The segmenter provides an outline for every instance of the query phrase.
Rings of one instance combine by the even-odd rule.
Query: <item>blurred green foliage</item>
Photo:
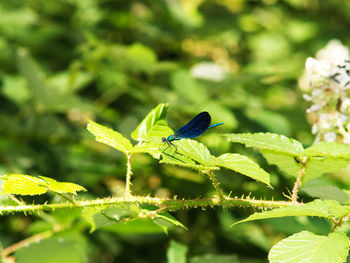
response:
[[[218,179],[226,191],[238,196],[251,194],[259,198],[280,198],[292,187],[293,179],[280,173],[259,155],[238,145],[231,146],[219,133],[230,132],[273,132],[293,137],[308,146],[314,141],[304,115],[307,106],[297,88],[297,80],[303,70],[305,60],[334,37],[349,45],[350,1],[296,0],[230,1],[226,0],[132,1],[65,0],[54,1],[33,0],[0,1],[0,173],[14,173],[46,176],[61,181],[75,182],[89,190],[82,198],[93,198],[122,194],[126,169],[124,155],[101,144],[96,143],[85,128],[87,118],[96,120],[128,136],[147,113],[159,103],[170,103],[168,118],[170,126],[176,129],[202,110],[210,111],[214,122],[225,122],[216,132],[203,135],[199,139],[215,153],[238,152],[253,158],[272,174],[273,191],[241,176],[223,172],[218,173]],[[89,235],[87,224],[79,221],[76,211],[56,212],[52,215],[56,222],[74,225],[59,236],[46,240],[47,256],[52,255],[50,251],[69,251],[71,262],[146,262],[170,262],[179,248],[193,262],[266,262],[267,251],[283,236],[305,229],[319,233],[326,233],[330,226],[319,219],[298,218],[242,224],[232,229],[227,228],[233,221],[247,216],[252,210],[236,208],[231,210],[183,211],[175,213],[177,217],[189,230],[174,229],[167,236],[152,224],[131,223],[127,225],[108,226]],[[214,193],[210,181],[189,170],[159,164],[149,156],[138,154],[133,159],[133,193],[141,195],[148,194],[163,197],[176,195],[182,198],[207,197]],[[3,248],[28,237],[48,229],[49,225],[36,216],[1,216],[0,241]],[[36,253],[34,247],[16,252],[17,262],[37,262],[30,253]],[[52,199],[52,194],[40,197],[30,198],[24,201],[39,203]],[[0,195],[1,204],[14,202]],[[350,181],[343,178],[341,185],[350,186]],[[174,238],[178,243],[170,242]]]

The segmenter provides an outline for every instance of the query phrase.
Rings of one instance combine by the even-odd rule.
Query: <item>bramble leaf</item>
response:
[[[215,166],[203,164],[197,164],[195,161],[188,157],[174,152],[167,153],[163,152],[162,154],[162,158],[159,163],[163,163],[175,165],[190,168],[200,171],[205,170],[217,170],[220,168]]]
[[[177,151],[184,155],[185,156],[189,157],[194,160],[203,165],[210,165],[212,161],[212,157],[207,147],[201,143],[197,141],[189,139],[182,139],[173,143],[177,145]]]
[[[84,208],[82,213],[85,220],[89,222],[91,226],[90,233],[102,227],[118,223],[122,223],[128,220],[132,219],[139,218],[139,214],[141,210],[138,205],[130,203],[131,204],[124,204],[118,205],[111,207],[104,207],[106,206],[98,207],[90,207]]]
[[[344,206],[340,205],[337,201],[331,200],[315,200],[311,202],[304,205],[292,206],[285,207],[281,208],[277,208],[269,211],[258,212],[253,214],[247,218],[233,224],[234,225],[245,222],[263,219],[293,216],[314,216],[326,218],[339,218],[346,215],[346,214],[350,213],[350,206]]]
[[[294,139],[288,138],[284,136],[271,133],[256,133],[252,134],[248,133],[242,133],[240,134],[226,134],[227,139],[232,142],[236,142],[244,144],[248,147],[254,147],[260,150],[271,150],[276,152],[283,153],[294,156],[298,156],[304,151],[302,144]]]
[[[132,152],[135,153],[148,153],[154,157],[152,158],[159,159],[161,155],[160,149],[163,145],[162,143],[158,143],[158,142],[153,141],[151,142],[143,142],[145,143],[135,145]]]
[[[95,135],[97,141],[112,147],[116,149],[125,153],[128,153],[132,151],[133,147],[133,146],[129,140],[123,136],[118,132],[92,121],[90,119],[87,127],[88,131]]]
[[[147,141],[157,139],[161,142],[161,137],[166,137],[174,132],[168,127],[166,119],[166,115],[168,106],[168,104],[159,104],[156,108],[151,111],[142,121],[138,126],[135,131],[132,132],[131,135],[132,138],[138,141]]]
[[[247,176],[251,178],[264,183],[270,186],[270,175],[265,171],[261,168],[260,169],[259,165],[249,158],[245,156],[239,154],[235,154],[227,153],[229,154],[224,154],[215,159],[215,163],[216,165],[230,169]]]
[[[350,146],[348,145],[338,143],[334,142],[321,142],[319,143],[311,146],[304,151],[303,155],[309,156],[307,157],[315,156],[322,157],[320,156],[328,157],[343,158],[350,159]]]
[[[312,157],[307,161],[306,166],[305,173],[302,179],[303,184],[304,183],[313,178],[319,177],[323,175],[325,173],[330,173],[335,172],[345,167],[349,164],[349,160],[343,158],[323,157]]]
[[[91,227],[90,232],[92,232],[97,229],[115,224],[128,223],[134,220],[150,220],[159,227],[166,233],[170,226],[178,226],[187,229],[186,227],[168,213],[151,211],[152,210],[143,209],[136,204],[131,203],[129,204],[122,204],[111,207],[101,206],[103,207],[88,207],[83,210],[83,217],[90,223]]]
[[[276,165],[282,172],[294,177],[297,177],[299,172],[302,168],[302,164],[297,162],[294,156],[285,153],[277,152],[269,150],[261,150],[261,152],[264,157],[270,165]]]
[[[40,176],[36,177],[28,175],[16,174],[8,174],[0,177],[4,181],[3,186],[3,193],[23,195],[37,195],[46,193],[48,191],[59,193],[70,193],[75,195],[79,191],[87,191],[84,187],[73,183],[65,182],[59,182],[51,178]]]
[[[332,233],[327,236],[317,235],[307,231],[303,231],[282,240],[272,247],[269,253],[269,263],[276,263],[284,262],[295,263],[303,262],[314,263],[341,263],[346,261],[349,248],[349,240],[345,233],[339,232]]]

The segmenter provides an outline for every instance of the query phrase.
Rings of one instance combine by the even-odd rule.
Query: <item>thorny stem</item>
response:
[[[49,215],[42,211],[38,211],[40,212],[36,214],[38,217],[44,220],[53,226],[56,224],[55,221],[51,215]],[[9,197],[18,204],[21,205],[26,205],[25,202],[22,201],[18,199],[18,198],[11,194],[8,194]]]
[[[299,187],[301,184],[301,180],[303,175],[304,175],[306,167],[306,164],[307,160],[304,160],[300,163],[302,163],[302,167],[298,174],[297,180],[296,181],[292,192],[292,196],[291,203],[296,204],[297,204],[298,193]]]
[[[127,153],[127,166],[126,181],[125,192],[125,196],[127,197],[131,196],[131,192],[130,188],[131,184],[131,178],[132,174],[131,163],[132,154],[131,153]]]
[[[219,183],[212,171],[207,171],[209,172],[205,172],[209,177],[219,197],[221,201],[225,200],[225,197],[220,187],[219,188]]]
[[[77,208],[94,207],[118,205],[127,205],[132,203],[152,205],[162,208],[166,211],[174,211],[182,209],[199,208],[213,207],[216,206],[226,207],[239,206],[266,208],[276,208],[280,207],[295,206],[291,202],[281,201],[257,200],[250,198],[237,198],[239,197],[231,198],[227,197],[223,199],[218,198],[206,199],[192,199],[182,200],[162,198],[135,196],[128,196],[118,197],[81,201],[77,201],[73,204],[69,202],[49,204],[28,205],[8,206],[0,206],[0,214],[19,213],[17,212],[30,213],[41,211],[50,211],[67,208]],[[301,202],[296,204],[302,204]]]
[[[349,213],[338,221],[334,219],[331,219],[334,224],[334,225],[331,230],[330,232],[332,233],[333,232],[339,227],[350,219],[350,213]]]

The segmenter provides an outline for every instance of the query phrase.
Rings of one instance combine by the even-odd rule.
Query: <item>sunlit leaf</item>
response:
[[[133,147],[133,146],[129,140],[121,135],[120,133],[113,130],[90,120],[87,127],[88,131],[89,131],[94,135],[95,135],[97,141],[105,144],[125,153],[128,153],[132,151]]]
[[[304,183],[313,178],[319,177],[326,173],[330,173],[335,172],[345,167],[349,164],[349,160],[347,159],[342,158],[322,157],[312,157],[307,161],[306,166],[305,173],[302,179]]]
[[[160,143],[162,137],[167,137],[174,132],[168,127],[166,120],[166,116],[168,104],[159,104],[156,108],[151,111],[142,121],[138,126],[135,131],[132,132],[131,137],[138,141],[145,141],[154,140],[158,139]]]
[[[303,147],[301,143],[293,139],[280,135],[269,133],[253,133],[255,134],[247,133],[243,133],[239,134],[225,134],[229,141],[234,142],[245,144],[248,147],[252,147],[256,148],[260,150],[269,150],[283,153],[294,156],[299,156],[303,151]]]
[[[3,193],[23,195],[37,195],[46,193],[48,191],[59,193],[66,193],[75,194],[79,191],[87,191],[84,187],[73,183],[63,182],[59,182],[51,178],[46,177],[42,176],[36,177],[28,175],[16,174],[9,174],[1,177],[4,182],[3,185]]]
[[[285,217],[292,216],[314,216],[326,218],[339,218],[346,215],[346,214],[350,213],[350,206],[344,206],[340,205],[337,201],[331,200],[316,200],[309,203],[302,205],[293,206],[289,206],[281,208],[276,208],[272,210],[268,211],[259,212],[255,213],[247,218],[233,224],[234,225],[245,222],[264,219],[271,218]]]
[[[339,157],[343,158],[350,159],[350,146],[348,145],[338,143],[334,142],[320,142],[320,143],[312,145],[303,152],[303,154],[310,157],[313,156],[322,157],[320,156],[329,157],[334,157],[338,158]]]
[[[283,262],[296,263],[302,262],[315,263],[342,263],[346,261],[349,248],[349,240],[345,233],[339,232],[332,233],[327,236],[316,235],[307,231],[303,231],[280,241],[270,250],[269,257],[269,263],[279,263]]]
[[[38,176],[42,179],[47,183],[47,189],[53,192],[60,193],[68,193],[75,194],[79,191],[87,191],[85,188],[79,185],[73,183],[65,182],[59,182],[51,178],[42,176]]]
[[[197,164],[195,161],[188,157],[172,151],[168,153],[164,152],[162,154],[162,158],[159,163],[163,163],[175,165],[189,168],[200,171],[205,170],[215,170],[219,169],[219,167],[211,165],[207,165]]]
[[[261,168],[260,169],[259,165],[249,158],[245,156],[238,154],[233,154],[227,153],[229,154],[224,154],[215,159],[216,160],[215,164],[230,169],[247,176],[251,178],[264,183],[268,185],[270,185],[270,175],[265,171]]]
[[[212,161],[212,157],[209,151],[206,146],[202,144],[197,141],[189,139],[182,139],[173,143],[177,146],[177,151],[187,157],[189,157],[194,160],[203,165],[210,165]]]
[[[154,158],[159,159],[161,154],[160,148],[165,144],[158,142],[151,141],[153,142],[143,142],[145,143],[135,145],[132,151],[132,152],[137,153],[148,153],[154,157]]]
[[[47,185],[43,180],[38,177],[28,176],[30,175],[11,174],[7,174],[9,175],[2,176],[1,179],[4,180],[2,193],[14,194],[27,195],[36,195],[43,194],[47,192]]]

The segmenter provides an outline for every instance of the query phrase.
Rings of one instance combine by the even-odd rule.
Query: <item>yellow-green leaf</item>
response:
[[[42,176],[36,177],[28,175],[16,174],[8,174],[1,177],[4,182],[3,185],[3,193],[23,195],[37,195],[46,193],[48,191],[59,193],[68,193],[75,194],[79,191],[87,191],[84,187],[73,183],[65,182],[58,182],[54,179]]]
[[[138,126],[135,131],[132,132],[131,137],[138,141],[148,141],[154,139],[159,139],[159,143],[161,141],[161,137],[167,137],[174,132],[168,127],[166,120],[166,116],[168,104],[160,104],[148,114]]]
[[[95,135],[97,141],[105,144],[125,153],[128,153],[132,151],[133,147],[133,146],[129,140],[123,136],[118,132],[90,120],[88,124],[87,129],[94,135]]]

